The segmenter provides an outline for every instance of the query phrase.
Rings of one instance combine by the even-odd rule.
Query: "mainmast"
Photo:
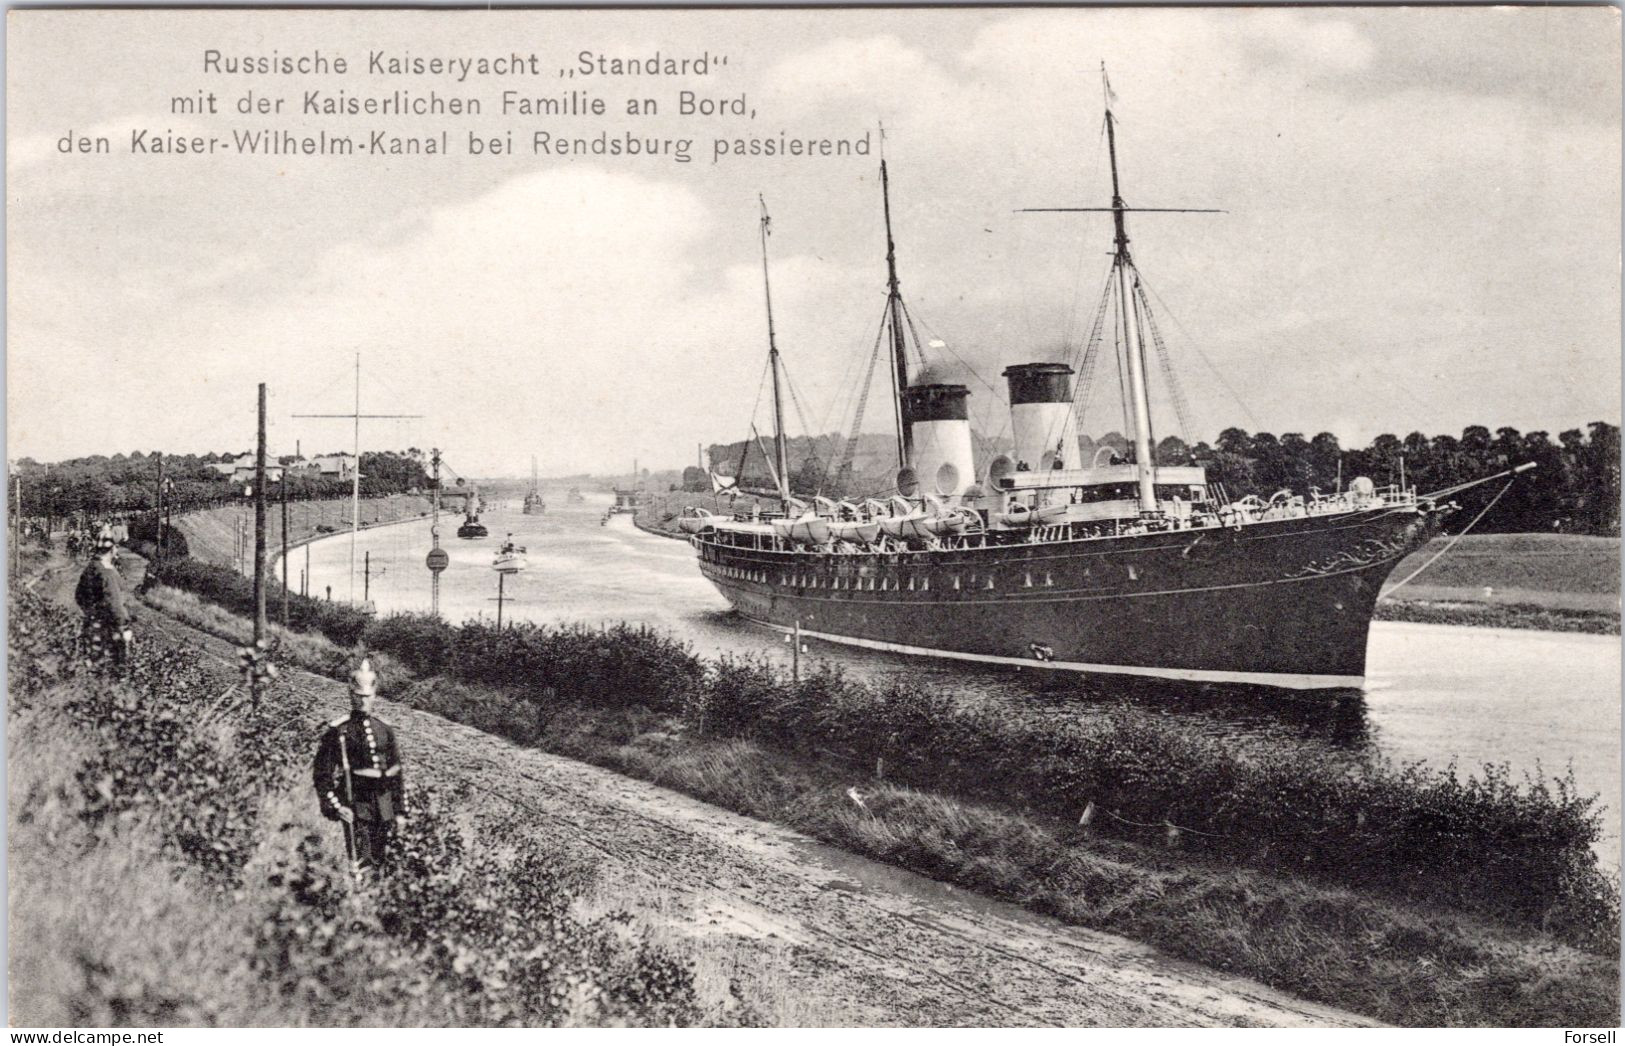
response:
[[[780,357],[776,345],[776,338],[773,321],[767,254],[767,239],[770,233],[770,217],[765,206],[765,200],[759,195],[761,209],[760,230],[769,343],[770,347],[770,368],[772,373],[775,457],[777,462],[779,496],[788,512],[790,495],[787,450],[785,443],[780,378]]]
[[[1143,516],[1159,513],[1155,490],[1154,453],[1143,337],[1140,330],[1139,279],[1130,254],[1125,215],[1130,211],[1177,213],[1220,213],[1212,209],[1180,208],[1129,208],[1121,196],[1115,149],[1115,118],[1111,108],[1114,96],[1102,62],[1102,81],[1105,98],[1105,118],[1113,186],[1112,207],[1024,208],[1030,212],[1096,212],[1109,210],[1113,213],[1115,228],[1115,251],[1113,269],[1121,311],[1127,361],[1130,406],[1133,416],[1139,510]]]
[[[1135,290],[1136,281],[1126,230],[1125,205],[1121,196],[1115,151],[1115,122],[1111,107],[1112,94],[1102,66],[1106,103],[1105,117],[1113,187],[1112,208],[1114,217],[1116,253],[1114,263],[1118,283],[1134,429],[1139,512],[1143,515],[1155,515],[1158,510],[1155,488],[1154,453],[1143,341],[1141,336]]]
[[[897,425],[899,470],[912,462],[912,436],[904,413],[903,396],[908,384],[908,369],[901,313],[902,309],[889,206],[889,183],[886,162],[882,157],[880,166],[883,195],[883,207],[886,231],[888,279],[888,312],[893,354],[894,409]]]

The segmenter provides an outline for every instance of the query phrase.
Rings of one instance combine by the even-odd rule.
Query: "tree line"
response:
[[[1379,487],[1403,483],[1423,495],[1531,462],[1538,467],[1519,476],[1474,529],[1487,532],[1563,532],[1618,535],[1620,512],[1620,427],[1597,420],[1584,428],[1564,429],[1554,438],[1545,430],[1522,433],[1512,427],[1469,426],[1459,435],[1381,434],[1365,446],[1345,448],[1333,433],[1251,433],[1236,427],[1224,429],[1214,442],[1188,443],[1172,435],[1157,441],[1155,455],[1158,465],[1201,465],[1232,500],[1252,493],[1266,499],[1281,489],[1301,495],[1334,493],[1358,476],[1370,477]],[[841,470],[847,438],[835,433],[788,440],[792,492],[800,496],[858,497],[883,495],[895,487],[896,444],[889,436],[861,435],[849,470]],[[771,441],[710,445],[706,452],[714,470],[725,475],[739,474],[742,487],[765,491],[775,489],[764,450],[771,451]],[[1115,430],[1097,438],[1081,437],[1082,464],[1131,463],[1135,457],[1131,441]],[[1503,484],[1491,483],[1454,496],[1465,512],[1475,514],[1493,500]],[[1009,439],[992,440],[975,433],[978,467],[983,470],[996,454],[1010,452]],[[709,491],[709,477],[692,465],[683,474],[684,489]]]
[[[153,511],[157,505],[160,456],[166,511],[178,513],[231,503],[248,496],[244,482],[225,475],[212,466],[240,459],[242,452],[172,455],[136,451],[130,454],[98,455],[45,464],[24,457],[13,464],[7,491],[9,510],[17,513],[19,492],[23,516],[44,521],[48,529],[67,519],[90,520]],[[362,452],[360,459],[362,496],[367,497],[427,490],[431,485],[424,453],[415,447],[404,451]],[[286,495],[291,502],[350,496],[353,481],[348,477],[324,476],[311,469],[289,469],[286,474]],[[271,482],[267,493],[278,500],[283,496],[283,483]],[[296,460],[292,454],[268,460],[268,464],[287,465]]]

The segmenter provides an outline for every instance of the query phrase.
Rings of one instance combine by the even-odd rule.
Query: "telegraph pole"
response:
[[[161,568],[164,558],[164,466],[163,455],[159,452],[157,466],[156,489],[154,520],[156,534],[155,557]]]
[[[282,570],[282,601],[281,614],[282,624],[286,627],[289,620],[289,584],[290,566],[288,560],[289,529],[288,508],[288,469],[284,467],[280,480],[281,522],[281,555],[280,559]]]
[[[354,437],[354,465],[351,520],[349,601],[353,603],[357,542],[360,518],[359,508],[360,480],[360,421],[364,419],[415,419],[423,416],[414,414],[362,414],[360,394],[360,354],[356,353],[355,366],[355,408],[353,412],[344,414],[294,414],[294,418],[333,419],[352,420]]]
[[[254,593],[255,611],[254,636],[256,647],[262,642],[266,628],[266,597],[264,580],[266,545],[266,496],[265,492],[267,427],[266,420],[267,391],[264,382],[258,385],[257,441],[254,495],[255,525],[254,557]]]
[[[21,477],[20,472],[14,476],[13,485],[15,493],[11,523],[12,523],[11,545],[13,577],[20,576],[20,550],[22,505],[21,488]]]

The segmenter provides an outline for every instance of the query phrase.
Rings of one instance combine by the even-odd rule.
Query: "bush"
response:
[[[1606,950],[1618,948],[1618,890],[1598,869],[1592,848],[1602,830],[1595,798],[1580,797],[1571,779],[1514,781],[1505,767],[1488,766],[1463,781],[1454,768],[1305,762],[1303,753],[1286,749],[1244,757],[1217,741],[1147,720],[1106,718],[1091,721],[1013,719],[907,682],[873,686],[824,668],[794,683],[783,670],[765,662],[724,659],[711,666],[689,709],[697,726],[717,736],[746,737],[810,756],[835,756],[865,769],[883,767],[887,779],[1040,810],[1072,821],[1092,802],[1100,812],[1096,829],[1128,838],[1168,840],[1170,828],[1183,845],[1224,859],[1547,926],[1573,940]]]
[[[789,751],[884,770],[894,780],[1077,819],[1092,802],[1101,813],[1095,829],[1130,838],[1165,839],[1223,859],[1551,927],[1568,938],[1606,949],[1618,947],[1619,891],[1598,869],[1592,846],[1602,833],[1597,799],[1579,795],[1571,778],[1514,781],[1505,767],[1488,766],[1463,780],[1454,769],[1307,761],[1301,752],[1285,748],[1242,755],[1217,740],[1142,719],[1101,717],[1087,721],[1011,718],[985,706],[965,707],[949,695],[904,682],[873,686],[823,667],[794,682],[768,662],[736,659],[703,662],[688,645],[647,627],[448,624],[423,615],[398,615],[371,623],[351,608],[303,599],[303,612],[326,634],[347,646],[364,637],[369,647],[390,652],[417,676],[435,674],[504,691],[533,705],[479,710],[509,736],[533,736],[553,702],[686,713],[699,729],[715,735],[756,739]],[[218,590],[216,599],[249,602],[251,585],[230,571],[188,563],[163,571]]]
[[[318,835],[288,824],[270,833],[260,810],[308,752],[315,725],[290,709],[289,695],[272,687],[260,708],[242,707],[192,650],[143,643],[122,675],[116,677],[74,657],[78,616],[27,594],[13,601],[10,640],[14,715],[48,701],[59,705],[79,742],[59,745],[80,760],[71,794],[41,802],[33,793],[19,801],[19,824],[27,824],[48,806],[65,807],[90,830],[80,842],[111,847],[126,824],[151,824],[160,831],[164,855],[177,863],[165,880],[186,882],[185,867],[195,869],[234,906],[253,905],[242,963],[255,972],[254,991],[270,997],[262,1010],[332,1025],[426,1023],[495,1025],[626,1024],[662,1026],[716,1022],[698,1003],[691,966],[628,928],[632,919],[621,912],[587,920],[575,914],[575,900],[593,879],[588,866],[542,849],[526,826],[511,819],[487,819],[469,839],[430,786],[414,785],[411,821],[400,834],[391,875],[353,883]],[[101,972],[74,999],[80,1012],[138,1018],[150,1010],[173,1019],[180,1006],[206,1024],[215,1007],[240,1014],[243,1000],[161,999],[130,1007],[132,977],[86,954],[80,965]],[[269,860],[248,860],[269,847]]]
[[[523,623],[499,629],[476,621],[456,628],[448,662],[449,674],[457,680],[510,689],[540,701],[562,698],[604,708],[639,706],[671,711],[680,710],[703,679],[704,667],[688,645],[652,629],[621,624],[599,628],[583,626],[552,627]]]
[[[252,580],[230,569],[188,558],[166,559],[149,564],[149,575],[163,584],[189,591],[236,613],[251,617],[256,613]],[[342,647],[352,647],[358,643],[371,618],[357,607],[289,594],[289,627],[299,631],[318,632]],[[281,600],[281,593],[272,596],[268,591],[266,600]]]
[[[394,655],[408,671],[417,676],[440,674],[450,667],[457,629],[433,614],[391,614],[370,622],[364,630],[362,638],[364,645],[370,649],[387,651]]]

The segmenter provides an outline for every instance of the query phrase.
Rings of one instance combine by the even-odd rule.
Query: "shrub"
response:
[[[83,743],[61,746],[82,760],[66,802],[94,845],[112,845],[124,825],[142,821],[158,828],[179,882],[190,865],[235,905],[252,905],[243,961],[256,975],[253,988],[275,1001],[264,1010],[325,1023],[492,1025],[629,1024],[663,1026],[716,1021],[699,1006],[689,963],[629,929],[630,917],[616,913],[588,920],[575,915],[575,898],[591,881],[592,871],[577,860],[544,850],[522,823],[488,818],[471,839],[444,809],[432,785],[414,784],[412,819],[394,849],[394,874],[353,884],[318,835],[289,824],[267,833],[260,809],[307,753],[314,723],[291,711],[290,695],[273,687],[260,707],[243,707],[193,651],[160,643],[142,645],[117,678],[74,657],[76,615],[26,594],[13,602],[11,623],[12,713],[52,699]],[[128,976],[118,977],[93,953],[80,962],[107,975],[87,986],[84,1013],[171,1013],[183,1003],[207,1022],[211,1011],[203,999],[149,1000],[131,1009]],[[42,808],[32,795],[20,803],[24,824]],[[273,852],[264,863],[247,858],[269,842]]]
[[[154,579],[164,584],[192,592],[236,613],[251,617],[255,612],[252,580],[229,569],[188,558],[166,559],[149,564],[149,572]],[[340,646],[351,647],[359,641],[370,620],[369,616],[354,606],[314,599],[296,594],[289,594],[289,626],[295,630],[319,632]],[[279,601],[281,597],[278,592],[274,598]],[[268,593],[268,603],[273,597]]]
[[[598,628],[577,625],[558,628],[524,623],[502,628],[476,622],[456,628],[450,659],[450,675],[458,680],[511,689],[542,701],[557,697],[601,707],[644,706],[663,710],[678,711],[703,680],[704,668],[689,646],[653,629],[620,624]]]
[[[439,674],[450,666],[456,631],[455,627],[436,616],[425,614],[393,614],[370,622],[363,632],[362,641],[368,648],[387,651],[394,655],[410,673],[420,676]]]
[[[1096,829],[1128,838],[1165,839],[1173,826],[1183,845],[1225,859],[1548,926],[1570,939],[1606,950],[1618,948],[1618,889],[1598,870],[1593,847],[1602,829],[1596,799],[1579,796],[1571,778],[1514,781],[1506,767],[1487,766],[1463,781],[1454,768],[1307,762],[1302,752],[1282,748],[1243,756],[1220,742],[1143,719],[1102,717],[1088,721],[1010,717],[910,683],[867,684],[823,668],[795,683],[782,669],[762,661],[724,659],[711,665],[688,709],[697,726],[714,735],[752,738],[793,752],[840,759],[867,769],[882,766],[888,779],[1021,806],[1075,820],[1091,802],[1100,810]]]

